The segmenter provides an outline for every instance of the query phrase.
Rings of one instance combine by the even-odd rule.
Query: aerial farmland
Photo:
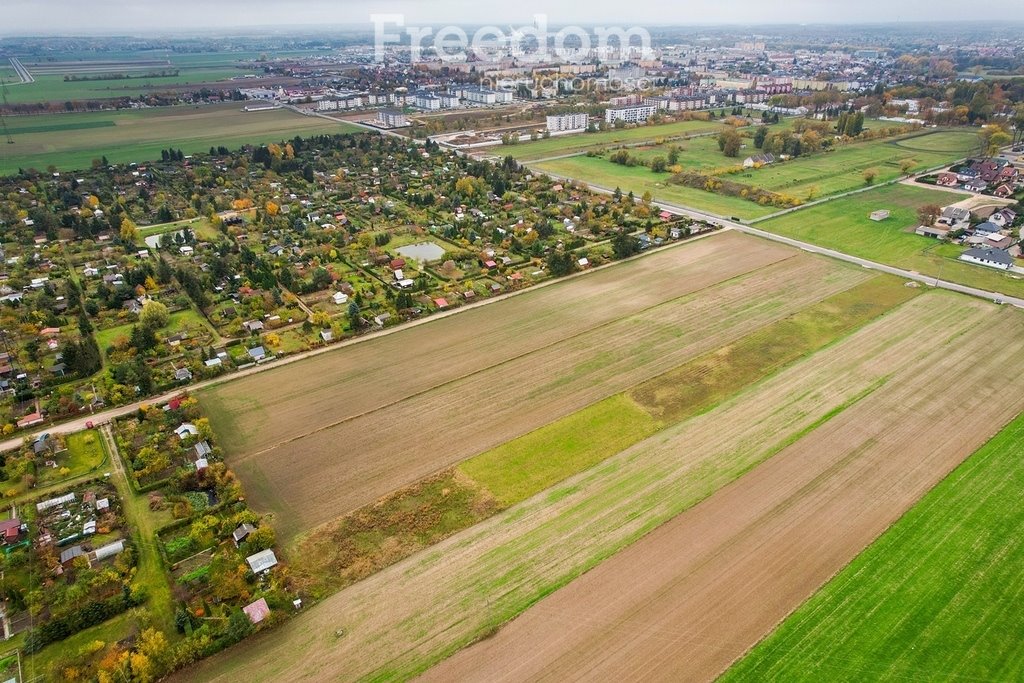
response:
[[[241,13],[196,0],[149,8],[42,0],[8,8],[0,35],[0,619],[0,681],[11,683],[150,683],[662,681],[667,682],[1024,680],[1024,505],[1024,65],[1020,7],[998,7],[998,20],[973,20],[977,8],[930,2],[927,25],[905,17],[906,8],[730,5],[685,10],[693,26],[668,25],[680,8],[657,7],[657,29],[503,27],[517,7],[460,9],[493,26],[440,28],[453,9],[443,0],[372,18],[372,32],[349,9],[301,3],[270,13],[255,0]],[[745,26],[705,23],[719,11]]]
[[[645,679],[712,678],[722,672],[987,439],[992,425],[1008,422],[1024,405],[1009,401],[995,414],[969,409],[954,440],[935,428],[955,403],[982,406],[1004,381],[1002,368],[1018,362],[1010,352],[968,364],[974,346],[1023,329],[1019,312],[938,292],[923,292],[899,279],[841,266],[732,235],[718,235],[618,268],[628,270],[672,259],[686,272],[719,248],[751,249],[747,267],[726,283],[704,280],[701,293],[715,292],[720,311],[698,310],[685,292],[665,291],[666,300],[645,302],[666,332],[696,313],[703,322],[693,342],[680,330],[671,334],[681,354],[658,352],[657,338],[631,337],[636,346],[601,345],[601,366],[584,355],[564,369],[600,378],[582,396],[572,389],[573,375],[545,374],[546,383],[503,388],[517,406],[516,391],[542,402],[546,393],[560,397],[537,414],[501,408],[503,396],[493,395],[465,438],[446,416],[471,414],[473,402],[459,403],[470,390],[483,398],[497,379],[465,384],[470,367],[375,401],[391,410],[430,391],[452,392],[409,442],[382,422],[372,430],[381,446],[360,445],[379,488],[399,491],[376,502],[326,492],[324,512],[313,512],[319,490],[314,480],[275,492],[283,515],[303,515],[306,527],[331,514],[348,518],[299,537],[298,574],[316,575],[309,563],[349,578],[319,585],[334,591],[305,626],[286,627],[277,640],[211,661],[202,674],[223,681],[242,671],[258,680],[280,674],[282,654],[302,647],[326,653],[307,664],[303,676],[402,677],[425,672],[430,680],[561,677],[572,671],[613,678],[644,662]],[[253,429],[265,419],[294,446],[263,460],[258,437],[237,447],[253,481],[279,481],[332,467],[314,436],[287,431],[286,410],[268,410],[249,398]],[[419,528],[395,529],[396,517],[372,523],[404,500],[419,516],[446,515],[463,523],[416,538]],[[539,335],[562,327],[542,312],[542,298],[567,296],[579,283],[569,282],[491,306],[493,313],[530,304],[531,315],[548,321]],[[611,338],[617,326],[644,319],[644,310],[619,310],[616,317],[590,321]],[[449,472],[452,503],[414,479]],[[793,276],[829,284],[809,298],[786,286]],[[375,409],[354,404],[358,417],[325,416],[323,430],[333,430]],[[215,416],[231,393],[216,391],[204,398]],[[729,282],[746,292],[730,320]],[[394,600],[382,611],[375,598],[385,584]],[[518,351],[542,367],[545,348]],[[964,392],[955,397],[941,390],[953,375]],[[362,554],[351,552],[347,534],[362,534]],[[573,342],[547,338],[558,349],[564,358]],[[633,567],[660,567],[637,582]],[[364,562],[382,571],[368,575],[353,566]],[[821,534],[829,525],[842,525],[843,534]],[[428,406],[403,413],[403,425]],[[456,486],[468,487],[472,496],[455,496]],[[876,496],[880,486],[891,486],[891,495]],[[380,548],[366,550],[370,536]]]

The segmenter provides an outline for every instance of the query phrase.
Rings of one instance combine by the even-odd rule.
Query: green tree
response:
[[[153,331],[160,329],[167,325],[169,321],[169,311],[165,305],[155,300],[149,300],[143,306],[139,316],[140,323],[146,328]]]

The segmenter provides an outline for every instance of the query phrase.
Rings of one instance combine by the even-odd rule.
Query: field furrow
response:
[[[279,677],[338,680],[407,678],[496,628],[606,558],[707,497],[777,453],[787,454],[780,462],[793,462],[786,447],[801,443],[852,410],[866,410],[875,404],[875,395],[890,396],[892,381],[919,377],[917,386],[932,391],[936,371],[963,377],[966,389],[981,396],[992,376],[961,360],[937,363],[963,345],[975,351],[997,335],[1020,334],[1018,317],[962,298],[933,293],[915,299],[858,332],[697,417],[667,429],[554,488],[330,597],[303,618],[201,666],[195,673],[205,680],[271,680]],[[433,673],[448,680],[478,671],[479,652],[496,642],[509,645],[485,657],[499,674],[510,665],[506,654],[515,653],[525,679],[537,661],[558,662],[562,650],[546,650],[544,638],[532,639],[549,627],[528,617],[511,624]],[[696,536],[691,547],[673,545],[662,562],[667,564],[703,551],[709,558],[722,554],[713,537]],[[584,631],[602,602],[617,602],[615,591],[594,597],[576,613],[579,630]],[[631,564],[625,581],[643,592],[646,574],[658,575],[659,564]],[[827,440],[809,456],[820,467],[838,455],[837,445]],[[884,400],[878,411],[886,420],[920,404]],[[742,497],[733,502],[782,515],[785,505]],[[858,438],[878,438],[868,422],[843,420]],[[537,623],[523,640],[512,639],[521,624]],[[598,620],[593,622],[598,633],[606,626]],[[599,574],[608,563],[580,580]]]
[[[800,255],[704,290],[607,323],[583,333],[373,411],[326,426],[303,437],[232,459],[232,466],[244,476],[255,470],[267,483],[251,489],[255,505],[281,510],[280,527],[287,531],[318,525],[430,474],[528,432],[675,367],[686,360],[724,344],[869,277],[864,270],[840,267],[828,261]]]
[[[577,335],[601,325],[794,256],[792,250],[734,233],[724,233],[498,302],[376,338],[217,387],[199,395],[228,453],[235,456],[301,436],[330,424],[380,408],[470,374]]]
[[[1024,321],[1016,312],[990,316],[962,335],[956,335],[899,367],[885,385],[724,489],[544,601],[493,637],[443,663],[427,677],[434,680],[712,680],[893,522],[920,497],[1024,407],[1018,353],[1008,346],[979,358],[976,346],[1021,334]],[[952,415],[956,415],[956,430],[935,428]]]

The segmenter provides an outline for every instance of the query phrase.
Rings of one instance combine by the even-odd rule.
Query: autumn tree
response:
[[[921,224],[927,226],[933,225],[941,214],[941,207],[935,204],[927,204],[917,209],[917,217]]]
[[[862,176],[866,184],[871,186],[877,178],[878,174],[878,170],[875,168],[868,168],[863,171]]]
[[[169,311],[165,305],[155,300],[149,300],[143,306],[139,314],[139,320],[142,325],[149,330],[155,331],[167,325],[169,321]]]
[[[122,218],[119,230],[120,239],[127,244],[135,243],[138,238],[139,233],[136,225],[131,219],[126,216]]]

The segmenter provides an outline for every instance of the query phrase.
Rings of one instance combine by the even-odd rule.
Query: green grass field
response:
[[[966,156],[976,147],[978,138],[974,131],[940,131],[901,140],[874,140],[847,145],[830,152],[804,157],[731,176],[734,180],[804,199],[830,195],[864,187],[863,171],[873,167],[878,173],[875,183],[884,183],[906,174],[900,169],[903,162],[915,162],[911,170],[915,172],[950,163]]]
[[[779,210],[774,207],[762,206],[742,198],[725,196],[664,182],[669,178],[668,174],[657,174],[643,166],[629,167],[614,164],[600,157],[579,156],[535,164],[538,170],[577,180],[603,188],[612,189],[619,187],[625,193],[632,190],[638,198],[648,190],[655,199],[686,206],[724,216],[735,216],[745,219],[762,217]]]
[[[799,681],[938,680],[1007,681],[1024,679],[1024,656],[1019,635],[1024,629],[1024,613],[1019,604],[1024,585],[1024,508],[1019,499],[1024,486],[1024,419],[1023,415],[1006,427],[928,494],[899,521],[729,671],[722,681]]]
[[[605,399],[521,437],[514,439],[463,463],[459,469],[493,494],[505,507],[525,499],[576,473],[593,466],[656,432],[660,426],[652,417],[623,393]]]
[[[496,497],[504,507],[511,506],[601,462],[668,426],[710,409],[722,401],[793,362],[824,347],[918,294],[920,290],[907,288],[899,279],[881,275],[866,281],[756,331],[731,344],[701,356],[625,392],[610,397],[465,461],[457,468]]]
[[[603,145],[652,141],[658,138],[716,132],[722,128],[722,124],[715,121],[706,121],[693,120],[657,125],[643,126],[631,129],[620,129],[607,131],[558,136],[532,142],[494,148],[496,154],[504,155],[509,154],[519,160],[537,159],[565,154],[579,153],[591,148]]]
[[[967,155],[976,146],[977,136],[974,132],[953,130],[932,132],[896,140],[874,140],[846,145],[835,150],[721,177],[729,180],[793,196],[804,201],[858,189],[864,187],[863,172],[870,167],[878,170],[875,183],[881,184],[904,175],[900,165],[905,161],[913,162],[915,172],[952,162]],[[626,167],[613,164],[605,158],[579,156],[539,163],[539,169],[609,188],[619,187],[639,195],[649,190],[655,198],[727,216],[736,216],[745,219],[763,217],[777,210],[738,198],[726,197],[665,183],[668,174],[655,174],[645,167]],[[751,143],[734,159],[727,158],[719,151],[716,138],[712,136],[636,148],[630,153],[646,162],[657,156],[666,157],[672,144],[680,148],[680,164],[683,168],[712,174],[742,162],[745,157],[756,152]]]
[[[913,234],[913,229],[918,224],[916,208],[932,203],[944,206],[963,199],[965,195],[903,184],[894,184],[820,204],[757,223],[758,228],[897,267],[987,290],[1015,296],[1024,296],[1024,280],[1013,274],[956,260],[965,248]],[[889,218],[880,222],[871,221],[867,215],[876,209],[888,209],[891,213]]]
[[[97,430],[93,429],[73,433],[67,436],[66,442],[69,454],[67,465],[72,471],[70,476],[75,476],[92,470],[104,463],[107,457],[101,436]]]
[[[296,135],[357,132],[362,130],[342,122],[334,123],[318,117],[307,117],[288,111],[242,112],[238,103],[197,107],[186,106],[127,111],[8,117],[7,124],[15,141],[13,145],[0,145],[0,174],[14,173],[19,167],[44,169],[51,165],[66,170],[88,168],[94,160],[106,156],[110,162],[145,162],[160,158],[160,150],[170,147],[181,148],[185,153],[206,152],[212,146],[224,145],[231,148],[292,138]]]
[[[33,74],[35,81],[29,83],[9,82],[7,97],[10,104],[21,104],[41,102],[58,102],[116,98],[158,93],[172,86],[207,83],[226,80],[246,72],[231,68],[181,68],[177,76],[149,77],[139,77],[148,71],[158,71],[179,69],[173,66],[157,66],[141,71],[120,70],[116,67],[103,69],[98,73],[124,73],[133,77],[122,79],[65,81],[63,74]],[[95,74],[81,73],[82,77]]]

